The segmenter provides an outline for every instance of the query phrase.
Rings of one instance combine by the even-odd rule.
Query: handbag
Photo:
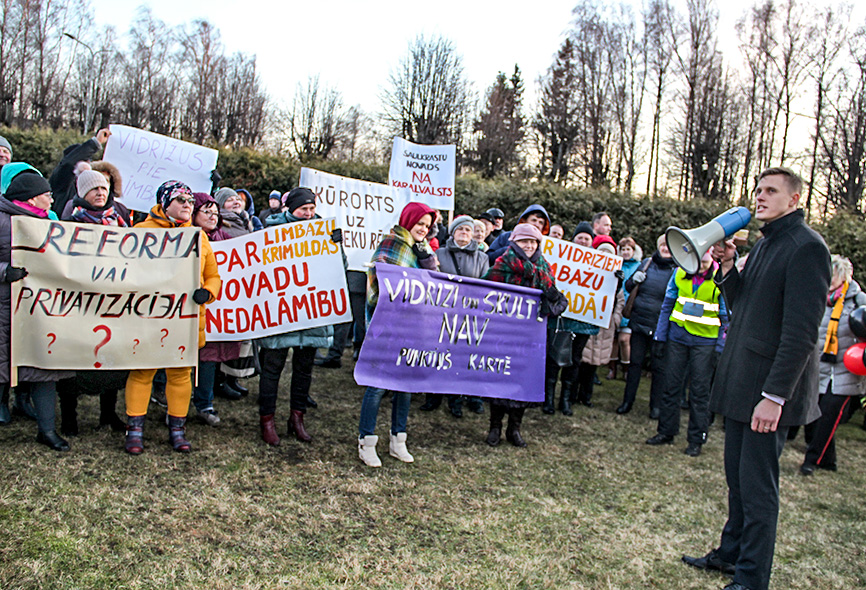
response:
[[[548,349],[547,353],[550,359],[560,367],[567,367],[572,365],[572,345],[576,335],[572,332],[560,329],[561,322],[561,318],[558,318],[556,328],[548,345]]]
[[[637,294],[639,290],[640,284],[637,284],[629,294],[628,298],[622,312],[622,317],[629,320]],[[637,270],[645,273],[652,258],[648,258]]]

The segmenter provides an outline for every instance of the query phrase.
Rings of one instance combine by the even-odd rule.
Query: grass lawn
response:
[[[259,440],[255,395],[236,402],[216,400],[223,423],[214,429],[192,420],[188,435],[195,449],[188,456],[171,452],[161,412],[153,404],[145,429],[145,454],[133,458],[122,451],[122,434],[96,430],[98,399],[82,398],[79,409],[81,436],[71,438],[72,452],[57,454],[34,442],[35,424],[19,419],[0,429],[3,466],[0,488],[0,589],[300,588],[678,588],[722,588],[729,579],[690,568],[679,561],[682,554],[701,555],[716,544],[726,516],[726,490],[722,465],[723,431],[715,425],[700,458],[684,456],[684,435],[673,446],[649,447],[643,441],[656,431],[646,412],[647,383],[643,383],[636,408],[627,416],[616,416],[624,382],[606,382],[596,389],[594,409],[577,407],[573,417],[543,415],[539,409],[528,410],[523,429],[529,448],[486,446],[487,415],[466,414],[458,421],[444,407],[429,414],[417,410],[424,396],[413,398],[408,443],[416,463],[404,465],[386,454],[390,405],[384,400],[378,429],[382,469],[368,469],[357,458],[356,436],[362,389],[353,382],[347,353],[342,370],[315,369],[312,393],[320,407],[307,412],[306,424],[315,441],[307,445],[288,438],[275,450]],[[778,589],[866,588],[866,438],[860,414],[838,432],[839,473],[798,474],[804,451],[802,436],[788,445],[782,458],[781,511],[772,586]],[[278,407],[278,431],[283,434],[289,412],[287,377]]]

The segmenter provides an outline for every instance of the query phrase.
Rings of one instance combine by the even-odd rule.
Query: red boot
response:
[[[306,432],[303,420],[304,413],[299,410],[292,410],[288,424],[288,428],[289,432],[293,432],[298,440],[302,442],[312,442],[312,437]]]
[[[271,446],[280,446],[280,439],[275,428],[274,413],[273,414],[260,416],[261,435],[263,440]]]

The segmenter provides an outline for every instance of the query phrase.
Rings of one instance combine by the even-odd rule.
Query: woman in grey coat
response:
[[[48,182],[37,172],[26,170],[13,178],[4,196],[0,198],[0,385],[8,387],[10,382],[11,322],[11,283],[23,279],[27,274],[26,269],[11,266],[12,217],[18,215],[47,219],[52,202],[51,190]],[[38,425],[37,441],[56,451],[69,451],[69,443],[56,433],[55,424],[56,381],[74,376],[75,372],[50,370],[22,366],[18,368],[19,387],[29,387]]]
[[[480,250],[477,242],[473,239],[475,227],[474,219],[467,215],[462,215],[455,218],[449,226],[449,236],[444,246],[440,247],[435,253],[439,263],[439,271],[450,274],[475,278],[480,278],[489,270],[489,259],[485,253]],[[463,396],[457,395],[448,395],[448,401],[449,409],[454,417],[462,417],[462,404]],[[441,405],[442,394],[427,394],[424,404],[419,408],[423,411],[431,411],[436,409]],[[483,413],[483,403],[480,397],[468,396],[466,398],[468,408],[475,413]]]
[[[849,325],[849,316],[853,310],[866,304],[866,295],[853,278],[853,265],[848,259],[834,254],[831,258],[833,272],[826,306],[820,329],[817,346],[821,357],[819,368],[819,404],[822,414],[820,418],[805,427],[807,446],[804,461],[800,469],[802,475],[810,475],[818,468],[833,471],[837,470],[834,436],[838,425],[843,422],[856,398],[864,394],[864,378],[848,371],[843,362],[844,354],[857,340]]]

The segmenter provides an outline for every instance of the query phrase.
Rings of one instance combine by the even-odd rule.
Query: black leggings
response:
[[[259,396],[260,416],[275,414],[280,377],[286,363],[289,349],[285,348],[270,349],[262,347],[259,351],[261,374],[259,384]],[[292,347],[292,373],[290,389],[290,409],[305,412],[306,408],[306,402],[312,380],[312,370],[316,347]]]

